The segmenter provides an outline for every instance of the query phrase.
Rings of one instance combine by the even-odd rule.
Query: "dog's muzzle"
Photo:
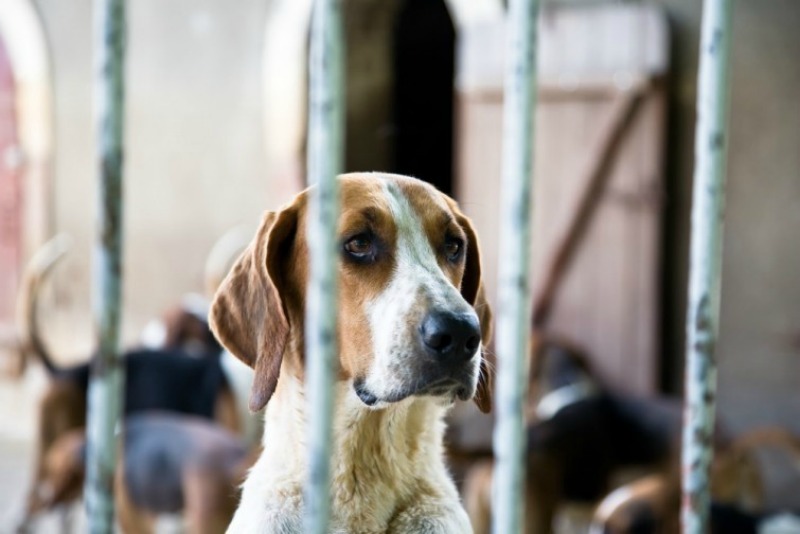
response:
[[[481,340],[480,324],[474,312],[458,313],[447,311],[433,311],[424,316],[418,327],[417,355],[402,369],[409,374],[405,380],[406,386],[380,397],[368,388],[364,380],[356,379],[353,384],[355,392],[362,402],[368,406],[373,406],[380,402],[397,402],[411,396],[437,396],[463,400],[469,399],[475,394],[477,366],[475,359],[479,356]]]

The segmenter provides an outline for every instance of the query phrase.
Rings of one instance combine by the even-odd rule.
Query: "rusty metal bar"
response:
[[[715,357],[719,312],[724,196],[728,91],[729,50],[732,6],[730,0],[704,0],[697,97],[697,122],[695,138],[695,163],[693,195],[691,249],[687,319],[686,372],[685,377],[686,405],[684,417],[682,471],[683,498],[681,515],[682,529],[685,534],[700,534],[708,532],[710,503],[709,472],[713,454],[717,370]]]
[[[124,105],[124,80],[126,31],[125,0],[96,0],[94,5],[95,45],[94,54],[95,86],[94,90],[96,134],[98,191],[98,241],[95,248],[94,267],[93,313],[98,337],[97,352],[93,361],[88,394],[87,437],[87,474],[84,492],[90,533],[95,534],[111,534],[114,527],[114,475],[117,456],[117,440],[123,400],[124,371],[120,358],[120,331],[122,260],[122,204]]]
[[[343,38],[340,0],[315,0],[312,17],[309,71],[308,182],[315,186],[311,198],[308,238],[312,261],[306,316],[306,393],[307,399],[309,472],[305,493],[305,532],[311,534],[327,534],[330,510],[330,457],[332,449],[333,385],[336,370],[337,266],[336,224],[339,210],[339,198],[337,175],[342,169],[343,145]]]
[[[534,137],[533,127],[535,106],[538,0],[511,0],[506,20],[509,36],[506,63],[503,146],[502,201],[502,220],[500,240],[500,254],[504,259],[500,266],[499,279],[499,303],[497,329],[498,381],[496,389],[497,421],[494,433],[494,448],[496,464],[493,494],[493,534],[522,533],[524,486],[524,453],[526,444],[524,428],[523,405],[527,395],[527,358],[530,329],[531,306],[529,273],[531,230],[531,202]]]

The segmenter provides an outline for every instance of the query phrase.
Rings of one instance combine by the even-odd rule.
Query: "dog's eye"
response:
[[[460,258],[463,248],[463,241],[458,238],[449,238],[445,241],[444,250],[445,254],[448,260],[452,262],[456,261]]]
[[[375,250],[375,245],[372,237],[367,234],[359,234],[347,240],[344,244],[344,249],[347,254],[356,259],[363,260],[369,260],[374,256]]]

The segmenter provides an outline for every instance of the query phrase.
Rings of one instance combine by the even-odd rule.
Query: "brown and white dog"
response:
[[[213,418],[231,430],[238,431],[241,425],[233,390],[220,360],[218,345],[209,332],[205,319],[187,309],[170,312],[171,320],[166,322],[165,347],[126,351],[122,360],[126,370],[124,409],[126,415],[156,410]],[[47,508],[52,496],[44,483],[45,456],[57,440],[70,431],[84,427],[86,422],[87,394],[91,356],[82,364],[67,366],[59,365],[48,349],[38,312],[41,308],[39,300],[42,289],[52,271],[68,250],[64,237],[49,241],[33,259],[24,285],[23,308],[25,351],[39,359],[49,376],[39,404],[33,479],[19,527],[23,530],[36,513]],[[206,354],[200,359],[187,352],[187,347],[205,347],[194,352]]]
[[[333,424],[331,532],[354,533],[467,533],[472,529],[442,457],[443,417],[455,399],[473,399],[484,412],[491,408],[489,376],[481,352],[490,334],[490,311],[482,295],[479,245],[471,224],[450,198],[421,181],[401,176],[375,173],[341,175],[341,213],[337,228],[340,243],[338,341],[339,366]],[[252,411],[266,407],[264,450],[244,484],[242,499],[228,532],[257,533],[290,533],[302,531],[302,491],[307,475],[306,410],[303,357],[304,315],[309,258],[306,235],[309,189],[279,211],[267,213],[253,241],[234,266],[215,297],[210,314],[212,327],[224,346],[256,371],[250,403]]]
[[[712,502],[709,517],[711,534],[754,533],[761,529],[760,524],[769,519],[769,511],[764,508],[764,491],[756,452],[768,448],[774,448],[787,453],[793,465],[800,469],[800,438],[782,427],[766,426],[751,429],[739,435],[723,449],[716,451],[710,473]],[[619,488],[607,496],[596,508],[590,534],[678,533],[681,492],[679,472],[674,472],[654,474]]]
[[[532,337],[526,459],[525,474],[525,533],[530,534],[545,534],[553,531],[558,513],[566,503],[591,506],[604,497],[613,486],[615,478],[626,471],[665,472],[672,468],[677,449],[681,418],[681,407],[679,401],[656,398],[637,398],[617,393],[605,387],[592,370],[590,359],[581,348],[565,339],[539,332]],[[486,460],[473,467],[466,477],[464,485],[464,497],[476,534],[488,533],[491,519],[491,484],[494,462]]]
[[[115,499],[122,531],[131,534],[146,534],[159,531],[158,526],[160,517],[180,514],[189,532],[196,534],[220,534],[225,531],[236,507],[238,485],[255,459],[255,455],[248,453],[243,441],[218,425],[206,419],[163,412],[151,412],[128,417],[124,422],[122,444],[115,481]],[[37,494],[32,509],[33,514],[75,502],[81,495],[85,474],[86,437],[83,429],[74,429],[60,436],[49,449],[44,458],[41,486],[44,491]]]

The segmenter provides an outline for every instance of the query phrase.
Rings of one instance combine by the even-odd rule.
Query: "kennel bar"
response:
[[[523,415],[523,404],[527,396],[527,363],[531,310],[529,263],[531,234],[531,203],[534,133],[533,123],[536,100],[536,72],[538,0],[511,0],[507,14],[508,36],[504,97],[503,166],[502,174],[500,256],[505,259],[500,265],[498,291],[499,302],[497,328],[498,383],[496,390],[497,421],[493,437],[496,462],[493,493],[493,534],[522,532],[525,434]]]
[[[686,397],[683,433],[682,480],[683,497],[681,515],[682,531],[686,534],[700,534],[708,532],[710,503],[710,467],[713,456],[712,446],[715,422],[717,369],[715,358],[715,348],[718,334],[724,198],[728,93],[728,80],[732,1],[728,0],[705,0],[703,5],[697,100],[697,120],[695,138],[695,168],[694,172],[687,324],[685,387]]]
[[[120,357],[120,329],[122,262],[123,153],[126,17],[125,0],[96,0],[94,4],[94,89],[98,191],[97,202],[97,221],[98,241],[95,246],[93,272],[93,313],[98,336],[97,353],[92,363],[88,397],[87,430],[87,473],[84,492],[87,510],[89,532],[93,534],[111,534],[114,528],[114,505],[113,492],[124,379],[124,371]]]
[[[330,500],[330,465],[333,408],[333,379],[336,372],[337,264],[336,224],[339,210],[339,197],[337,176],[342,170],[343,147],[343,36],[340,0],[315,0],[313,6],[309,60],[308,182],[317,186],[311,198],[308,238],[312,260],[306,317],[306,354],[307,370],[306,389],[308,412],[309,475],[305,491],[305,533],[324,534],[328,531]]]

